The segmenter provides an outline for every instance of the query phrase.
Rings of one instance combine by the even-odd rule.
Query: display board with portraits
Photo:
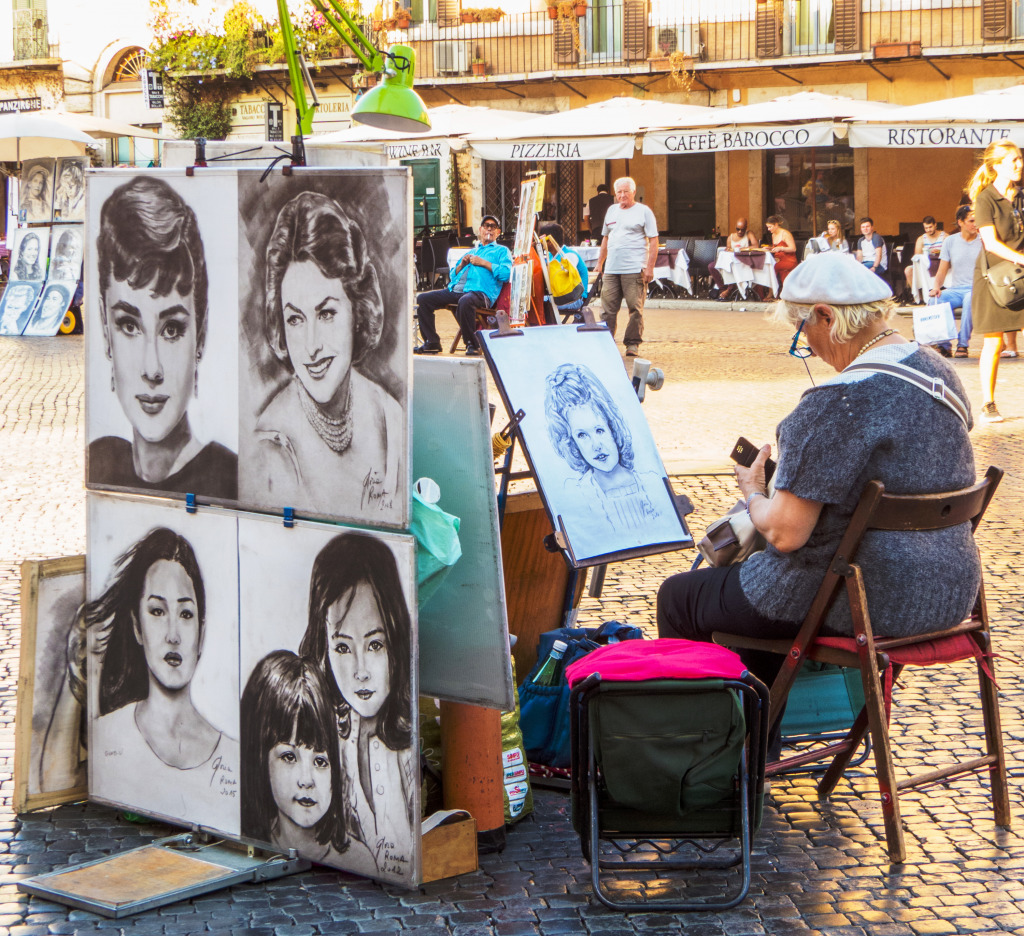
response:
[[[89,790],[91,798],[180,824],[193,824],[226,835],[381,880],[413,887],[420,879],[420,784],[417,752],[417,639],[415,541],[411,536],[300,520],[288,528],[273,517],[210,507],[190,513],[164,499],[92,494],[88,496],[89,568],[83,618],[88,636]]]
[[[693,545],[638,398],[625,372],[612,334],[604,327],[567,325],[525,329],[509,335],[483,331],[483,350],[509,415],[525,411],[517,431],[553,527],[572,566],[580,567],[689,547]]]
[[[87,173],[90,274],[87,278],[87,486],[93,489],[150,493],[273,512],[291,507],[299,516],[406,530],[410,511],[410,433],[412,266],[394,259],[411,256],[410,177],[406,169],[296,169],[288,173],[230,168],[204,170],[189,177],[183,170],[100,170]]]
[[[86,589],[85,555],[43,560],[25,560],[21,566],[20,662],[17,692],[13,809],[17,813],[83,799],[87,795],[85,635],[83,614]]]

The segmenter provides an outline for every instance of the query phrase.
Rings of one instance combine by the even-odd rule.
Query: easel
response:
[[[502,534],[502,558],[507,583],[516,582],[516,587],[506,587],[509,630],[519,638],[513,651],[519,676],[524,678],[535,662],[537,642],[541,633],[563,626],[574,626],[586,584],[587,570],[592,568],[589,596],[600,597],[608,563],[579,564],[573,552],[571,540],[560,518],[556,518],[557,528],[553,527],[539,490],[510,496],[510,482],[537,478],[532,470],[512,471],[517,436],[522,444],[520,425],[526,414],[520,408],[500,434],[508,444],[495,473],[498,478],[498,513]],[[589,306],[580,310],[585,322],[576,326],[577,331],[607,331],[607,324],[595,322]],[[523,334],[522,330],[509,327],[507,316],[499,315],[499,329],[489,334],[489,339],[512,337]],[[689,499],[673,492],[667,478],[665,482],[680,518],[693,509]],[[655,371],[655,379],[644,382],[640,386],[660,386],[661,371]],[[543,550],[537,549],[538,542],[543,544]],[[640,392],[635,379],[634,389]]]

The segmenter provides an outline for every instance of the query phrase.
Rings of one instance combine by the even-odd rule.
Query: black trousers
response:
[[[761,615],[748,601],[740,585],[740,564],[717,568],[703,568],[671,576],[662,583],[657,597],[657,622],[659,637],[685,639],[710,642],[715,631],[739,635],[766,638],[783,638],[796,636],[801,622],[772,620]],[[748,669],[770,688],[783,664],[784,656],[760,651],[740,650],[739,655]],[[770,752],[777,757],[781,718],[769,739]]]
[[[448,289],[442,289],[421,293],[417,300],[417,316],[421,335],[425,341],[440,342],[435,323],[435,314],[437,310],[448,305],[457,303],[455,315],[467,347],[475,346],[476,310],[489,307],[490,303],[485,294],[477,291],[458,293]]]

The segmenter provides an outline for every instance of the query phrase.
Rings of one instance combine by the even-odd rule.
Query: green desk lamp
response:
[[[384,73],[382,83],[362,96],[352,112],[353,119],[380,129],[410,132],[425,132],[431,128],[426,106],[413,88],[414,79],[415,53],[411,46],[395,44],[385,53],[379,52],[338,1],[325,0],[312,0],[313,4],[368,71]],[[292,91],[297,110],[297,131],[300,137],[311,134],[313,116],[318,103],[305,61],[297,49],[286,0],[278,0],[279,17]],[[313,97],[312,105],[308,102],[306,91],[307,86]]]

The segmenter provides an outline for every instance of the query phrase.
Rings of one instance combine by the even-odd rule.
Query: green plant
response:
[[[165,90],[168,120],[174,126],[180,137],[189,139],[204,138],[210,140],[224,140],[231,129],[231,112],[226,89],[205,84],[201,78],[183,77],[165,80]]]

